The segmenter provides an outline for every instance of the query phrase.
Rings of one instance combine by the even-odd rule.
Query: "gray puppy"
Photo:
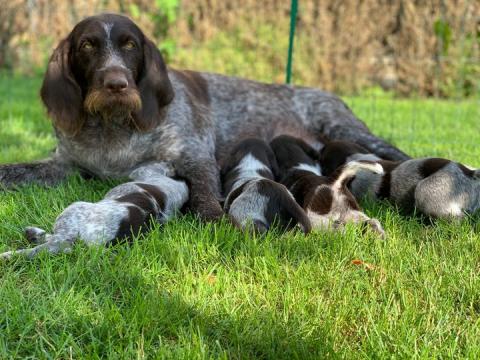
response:
[[[461,218],[467,213],[471,214],[480,208],[480,170],[471,169],[460,163],[441,158],[424,158],[407,160],[402,162],[395,162],[377,159],[376,162],[382,165],[385,171],[383,175],[365,171],[359,172],[349,185],[350,189],[357,199],[364,196],[376,198],[386,198],[411,213],[415,208],[425,215],[440,218]],[[321,156],[322,163],[331,168],[333,164],[340,165],[348,162],[352,159],[361,159],[374,160],[375,156],[357,144],[345,141],[336,141],[328,144],[322,149]]]
[[[223,207],[235,225],[242,229],[252,226],[255,231],[263,234],[276,220],[282,228],[290,228],[297,223],[306,234],[311,230],[311,223],[304,211],[296,202],[292,195],[285,186],[274,181],[275,175],[278,171],[275,156],[269,146],[263,140],[251,138],[243,141],[236,146],[222,169],[222,175],[225,192],[227,196]]]
[[[110,190],[102,200],[96,203],[84,202],[76,202],[67,207],[56,219],[52,234],[47,234],[45,230],[34,227],[27,227],[25,231],[27,238],[32,242],[40,244],[33,248],[10,251],[0,254],[0,258],[9,258],[16,254],[20,254],[33,257],[43,250],[53,253],[69,252],[76,241],[80,240],[89,245],[107,245],[130,237],[148,228],[152,219],[160,223],[164,223],[174,215],[177,209],[181,208],[188,199],[188,188],[184,182],[172,179],[170,172],[163,164],[157,163],[138,168],[130,174],[130,178],[134,180],[120,185]]]
[[[276,156],[282,176],[282,183],[286,185],[298,202],[306,212],[314,228],[324,229],[333,225],[336,228],[344,226],[347,222],[367,224],[382,237],[386,236],[384,230],[377,219],[371,219],[363,212],[355,199],[348,189],[347,184],[359,171],[366,170],[382,174],[383,170],[380,165],[369,162],[353,161],[341,167],[330,176],[322,176],[319,168],[312,156],[318,156],[314,150],[302,140],[289,136],[284,135],[276,138],[271,142],[271,146]]]

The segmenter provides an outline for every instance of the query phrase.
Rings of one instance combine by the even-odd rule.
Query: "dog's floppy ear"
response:
[[[46,107],[56,129],[69,136],[74,136],[80,129],[83,126],[84,118],[81,90],[72,73],[69,58],[71,50],[70,42],[69,38],[62,40],[51,56],[43,82],[41,90],[41,98]]]
[[[316,150],[310,145],[308,144],[304,141],[300,139],[297,139],[297,143],[308,156],[312,159],[316,161],[320,161],[320,152]]]
[[[278,180],[280,177],[280,169],[278,164],[277,159],[274,152],[273,151],[269,145],[269,150],[267,153],[268,158],[270,163],[270,168],[274,177],[275,180]]]
[[[161,110],[173,100],[174,92],[170,81],[168,75],[166,66],[162,56],[153,42],[145,37],[144,48],[144,62],[143,71],[140,78],[138,86],[142,102],[142,109],[132,115],[136,125],[141,131],[146,131],[154,127],[160,117]]]

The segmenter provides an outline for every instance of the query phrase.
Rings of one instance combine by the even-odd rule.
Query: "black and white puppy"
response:
[[[415,208],[427,216],[442,218],[461,218],[467,213],[471,214],[480,208],[480,170],[471,169],[462,164],[441,158],[422,158],[396,162],[381,160],[375,161],[384,167],[384,175],[376,174],[369,171],[360,171],[349,184],[349,188],[357,199],[364,196],[388,199],[405,210],[412,212]],[[341,142],[337,141],[326,145],[322,150],[321,157],[322,162],[326,164],[340,164],[348,163],[352,158],[371,160],[375,155],[369,154],[367,150],[356,144],[345,141]],[[341,148],[341,151],[333,151]]]
[[[76,202],[67,207],[56,219],[52,234],[47,234],[45,230],[34,227],[27,227],[25,231],[26,236],[31,242],[40,244],[32,248],[10,251],[0,254],[0,258],[9,258],[16,254],[21,254],[32,257],[45,250],[51,253],[69,252],[75,242],[79,240],[89,245],[107,245],[119,240],[123,240],[137,234],[143,230],[147,230],[152,220],[163,223],[175,215],[176,209],[180,209],[188,199],[188,189],[186,184],[182,181],[172,179],[168,169],[164,164],[156,163],[135,169],[129,176],[133,181],[122,184],[114,188],[107,193],[103,200],[95,203],[85,202]]]
[[[289,136],[281,136],[276,138],[271,142],[271,146],[276,156],[282,178],[282,183],[286,185],[297,201],[306,212],[314,228],[324,229],[332,226],[336,228],[343,227],[347,222],[358,223],[365,223],[384,238],[385,233],[378,220],[370,218],[363,212],[354,197],[347,188],[347,184],[361,169],[367,169],[372,172],[383,173],[382,167],[376,163],[355,161],[340,168],[328,177],[322,176],[318,166],[309,154],[317,156],[314,150],[302,140]]]
[[[274,222],[277,221],[282,228],[290,228],[296,224],[300,226],[304,233],[308,233],[311,228],[310,222],[304,211],[296,202],[292,195],[285,186],[274,181],[278,169],[275,156],[267,143],[259,139],[250,138],[243,141],[235,147],[222,168],[222,177],[224,190],[226,197],[224,209],[235,225],[242,229],[246,229],[251,225],[255,231],[262,233],[266,232]]]

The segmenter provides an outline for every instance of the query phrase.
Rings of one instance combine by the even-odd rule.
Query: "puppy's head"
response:
[[[234,224],[243,229],[245,229],[251,226],[258,232],[262,233],[266,231],[274,224],[279,225],[281,229],[285,230],[289,229],[298,224],[304,233],[308,233],[311,229],[310,221],[302,208],[297,203],[286,187],[273,181],[266,179],[255,179],[237,188],[228,195],[224,210],[228,213]]]
[[[280,170],[281,176],[285,176],[287,172],[294,168],[301,170],[306,170],[314,173],[317,175],[321,175],[321,170],[318,163],[319,157],[318,152],[305,142],[303,140],[287,135],[282,135],[273,139],[270,145],[276,157]]]
[[[87,18],[76,25],[67,38],[61,41],[50,59],[40,94],[56,128],[67,135],[75,135],[81,128],[88,114],[97,115],[105,121],[115,121],[126,122],[140,130],[150,130],[159,119],[161,109],[173,99],[173,91],[162,56],[156,47],[131,20],[124,16],[112,14],[105,14]]]
[[[341,141],[332,141],[326,144],[323,148],[320,153],[320,161],[325,175],[330,175],[338,168],[344,164],[348,161],[353,160],[376,160],[379,158],[375,156],[371,158],[365,157],[357,157],[349,159],[352,156],[356,154],[370,154],[368,150],[357,144],[352,142],[339,140]]]
[[[229,191],[231,187],[240,174],[246,170],[256,172],[259,177],[263,177],[272,180],[276,178],[278,174],[278,167],[275,155],[267,143],[260,139],[250,138],[240,142],[239,144],[235,146],[230,155],[224,162],[221,170],[222,180],[225,190]],[[245,167],[240,170],[239,166]]]

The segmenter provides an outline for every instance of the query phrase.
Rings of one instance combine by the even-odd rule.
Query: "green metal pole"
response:
[[[293,54],[294,37],[295,35],[296,21],[298,6],[298,0],[292,0],[291,3],[290,32],[289,39],[288,56],[286,72],[286,83],[289,84],[291,83],[292,70]]]

